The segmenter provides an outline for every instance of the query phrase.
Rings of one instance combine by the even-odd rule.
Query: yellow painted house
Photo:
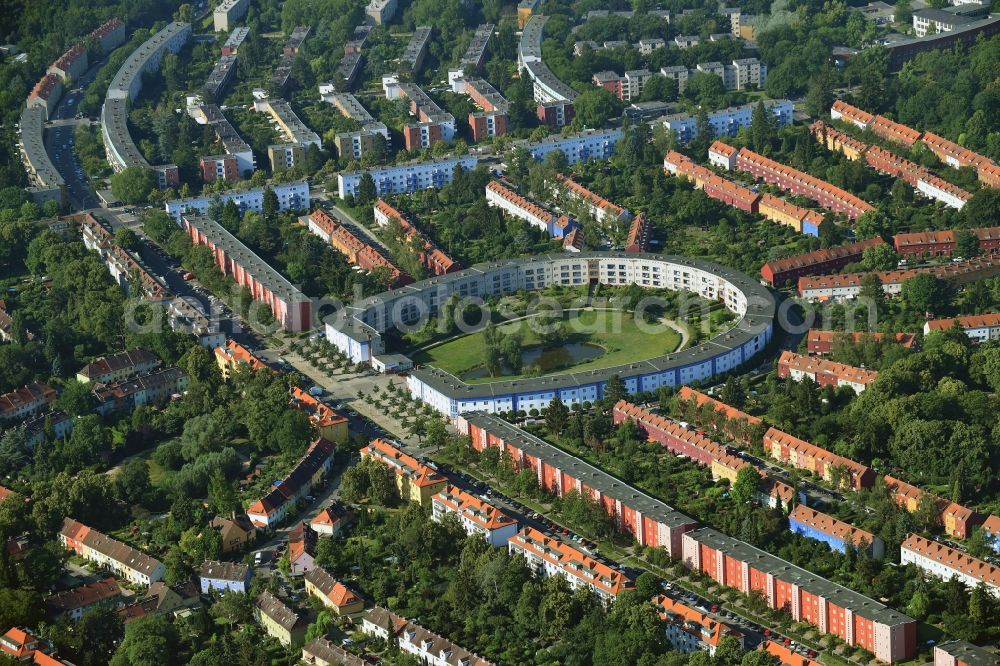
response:
[[[383,440],[375,438],[361,452],[363,458],[373,458],[390,468],[395,474],[397,487],[401,498],[425,506],[430,506],[431,498],[446,487],[448,481],[445,477],[432,468]]]

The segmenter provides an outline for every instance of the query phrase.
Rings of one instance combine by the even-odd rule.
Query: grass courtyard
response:
[[[565,319],[570,334],[567,344],[597,346],[604,352],[595,358],[575,363],[570,367],[565,367],[543,374],[558,374],[599,369],[638,361],[676,351],[681,343],[681,335],[664,323],[637,323],[631,313],[618,311],[586,310],[572,313]],[[439,345],[412,352],[414,362],[434,366],[457,376],[484,366],[485,346],[482,331],[454,339]],[[526,351],[539,345],[539,338],[527,318],[499,326],[499,330],[506,334],[521,333],[522,347]],[[470,384],[515,379],[530,375],[530,365],[526,364],[521,374],[506,374],[495,377],[481,377],[466,379]]]

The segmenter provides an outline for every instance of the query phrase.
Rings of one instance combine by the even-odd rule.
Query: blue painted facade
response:
[[[215,562],[206,562],[202,567],[200,578],[200,590],[202,594],[234,592],[247,593],[253,573],[253,568],[242,564]]]
[[[810,222],[806,222],[804,221],[802,225],[802,233],[809,236],[818,237],[819,233],[818,226]]]
[[[846,545],[844,541],[796,520],[790,517],[789,522],[790,530],[808,538],[824,542],[829,545],[831,549],[842,553],[846,552]]]

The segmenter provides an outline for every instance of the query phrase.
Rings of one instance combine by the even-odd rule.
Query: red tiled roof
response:
[[[718,140],[714,140],[708,151],[716,153],[728,158],[737,153],[738,149],[723,142]]]
[[[623,207],[618,206],[571,179],[560,174],[556,174],[556,179],[565,186],[568,190],[581,199],[602,210],[603,210],[616,217],[620,216],[624,211]]]
[[[73,589],[58,593],[47,598],[44,602],[56,612],[66,612],[86,607],[104,600],[122,595],[116,579],[111,577],[102,580],[82,585]]]
[[[232,339],[228,339],[224,346],[216,347],[214,350],[215,355],[227,363],[234,364],[244,363],[250,366],[252,370],[266,369],[268,366],[253,353],[248,349]]]
[[[925,323],[931,331],[937,331],[950,329],[956,322],[962,329],[992,328],[1000,326],[1000,313],[988,313],[990,314],[972,315],[953,318],[930,320]]]
[[[293,386],[291,390],[291,405],[307,413],[311,421],[319,428],[326,428],[342,423],[347,422],[347,418],[297,386]]]
[[[840,113],[846,119],[852,122],[857,122],[867,126],[872,122],[873,118],[872,114],[838,99],[832,103],[831,110]]]
[[[978,166],[982,164],[992,164],[991,160],[956,143],[931,132],[926,132],[922,138],[923,143],[937,155],[941,157],[942,155],[952,157],[964,165]]]
[[[695,636],[697,640],[702,641],[714,647],[718,646],[720,640],[727,635],[740,637],[742,633],[714,619],[710,616],[665,595],[657,595],[652,602],[661,621],[682,626],[689,633]]]
[[[0,417],[15,411],[22,406],[26,404],[40,401],[47,404],[55,400],[56,392],[54,388],[42,382],[36,382],[7,393],[0,395]]]
[[[768,640],[763,643],[760,648],[780,661],[781,666],[823,666],[820,662],[813,660],[806,656],[800,654],[781,644]]]
[[[383,462],[390,463],[389,465],[397,475],[404,474],[410,477],[410,482],[419,487],[432,485],[444,482],[446,478],[433,469],[397,448],[391,444],[381,439],[373,439],[361,452],[363,456],[370,455]]]
[[[831,375],[842,381],[866,385],[874,381],[879,376],[877,372],[827,360],[798,354],[792,351],[784,350],[779,357],[779,365],[808,374],[821,374]]]
[[[528,551],[557,567],[568,575],[582,580],[612,596],[616,596],[633,585],[631,580],[624,574],[596,560],[563,542],[549,537],[534,528],[526,527],[507,541],[518,548]]]
[[[910,533],[901,545],[901,550],[907,550],[934,561],[953,570],[973,577],[995,588],[1000,588],[1000,568],[994,565],[938,542],[927,539],[919,535]]]
[[[71,66],[82,56],[86,54],[86,48],[81,44],[75,44],[55,61],[52,65],[52,67],[57,68],[63,71],[68,71]]]
[[[830,330],[810,329],[807,334],[807,344],[818,343],[828,343],[832,344],[841,332]],[[914,334],[908,333],[900,332],[893,334],[893,340],[905,348],[912,348],[916,339]],[[885,337],[882,333],[854,332],[851,335],[853,341],[856,343],[868,337],[876,341],[881,341]]]
[[[686,386],[682,386],[678,394],[680,399],[689,401],[694,399],[699,407],[704,404],[710,404],[715,411],[720,412],[729,420],[745,419],[748,424],[757,424],[762,422],[760,418],[753,416],[749,414],[715,399],[701,392]]]
[[[337,607],[342,608],[362,601],[361,597],[335,578],[327,571],[323,567],[317,566],[305,574],[305,580],[313,585]]]
[[[764,434],[765,448],[769,448],[768,443],[773,442],[796,452],[799,456],[811,457],[822,461],[829,466],[836,465],[844,468],[859,478],[867,472],[869,468],[855,461],[837,454],[773,427]]]
[[[433,501],[442,505],[450,512],[458,513],[467,518],[486,530],[492,531],[517,523],[514,519],[492,505],[468,493],[453,485],[450,485],[433,497]]]
[[[798,293],[802,295],[809,290],[825,289],[860,286],[863,278],[867,275],[875,275],[883,285],[901,284],[908,279],[921,274],[930,274],[943,279],[967,280],[970,275],[975,276],[984,273],[994,274],[992,269],[1000,267],[1000,257],[990,255],[960,262],[954,262],[935,266],[870,273],[856,273],[814,276],[803,276],[798,279]]]
[[[98,39],[125,25],[119,18],[113,17],[91,32],[87,35]]]
[[[905,125],[895,122],[881,115],[877,115],[871,125],[872,131],[878,136],[889,141],[908,147],[912,146],[921,138],[922,133]]]
[[[531,215],[540,219],[545,220],[551,219],[554,215],[539,205],[515,192],[498,181],[494,180],[488,183],[486,188],[491,190],[502,198],[510,202],[520,209],[525,211]]]
[[[36,97],[44,100],[48,100],[54,89],[61,84],[61,80],[56,74],[45,74],[36,84],[30,93],[30,97]]]
[[[875,537],[872,533],[853,526],[845,522],[806,506],[799,503],[789,515],[789,518],[810,526],[828,535],[845,542],[849,539],[856,547],[863,540],[870,545],[874,542]]]
[[[775,274],[795,269],[808,267],[844,258],[860,257],[866,248],[882,244],[886,242],[879,237],[814,251],[785,258],[773,260],[766,263]]]

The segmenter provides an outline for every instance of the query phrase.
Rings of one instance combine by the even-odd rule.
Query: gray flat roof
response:
[[[431,36],[433,29],[429,26],[418,26],[413,33],[409,42],[405,49],[401,59],[402,63],[411,70],[416,67],[416,62],[424,51]]]
[[[20,144],[23,156],[30,168],[37,175],[37,181],[46,187],[60,187],[64,186],[64,180],[53,163],[44,146],[44,135],[45,113],[43,108],[38,106],[23,108],[20,119]]]
[[[698,523],[697,521],[677,511],[665,503],[652,497],[589,463],[568,453],[545,441],[491,414],[480,412],[462,414],[462,418],[472,424],[501,437],[504,441],[570,475],[607,496],[621,501],[625,505],[671,528],[677,528]]]
[[[227,256],[240,265],[268,290],[277,295],[283,296],[291,302],[309,301],[308,297],[291,284],[288,280],[223,227],[207,217],[191,214],[184,214],[183,218],[200,231],[206,238],[225,252]]]
[[[967,16],[954,13],[931,7],[932,8],[921,9],[913,12],[912,15],[917,18],[921,18],[949,25],[964,25],[975,22],[976,20]]]
[[[936,648],[956,658],[967,666],[997,666],[1000,662],[1000,655],[985,648],[976,646],[965,641],[955,640],[937,645]]]
[[[111,82],[108,92],[109,96],[114,92],[128,96],[131,86],[135,79],[141,75],[149,59],[155,55],[164,44],[180,33],[186,31],[190,32],[191,27],[190,23],[172,22],[144,43],[131,53],[116,73]]]
[[[463,66],[467,65],[476,66],[483,57],[488,43],[494,32],[495,28],[494,24],[489,23],[478,26],[470,42],[469,46],[460,61]]]
[[[556,390],[605,382],[614,376],[627,377],[643,374],[651,374],[698,363],[739,347],[772,323],[776,310],[776,302],[771,292],[757,281],[742,273],[710,262],[692,258],[648,253],[636,254],[620,252],[583,252],[569,257],[563,254],[538,255],[479,264],[447,275],[433,277],[357,301],[348,308],[357,315],[372,307],[409,294],[413,294],[474,275],[481,275],[506,266],[512,267],[544,260],[633,259],[658,260],[709,272],[725,280],[743,292],[747,300],[747,312],[734,327],[699,345],[676,352],[613,367],[505,381],[469,384],[451,374],[433,367],[424,367],[413,371],[413,375],[432,388],[455,398],[464,400],[505,396],[517,393]],[[336,323],[332,316],[327,318],[332,325]]]
[[[362,124],[372,123],[376,122],[375,119],[353,94],[343,92],[334,92],[329,95],[334,100],[334,104],[340,112],[348,118],[356,121]]]
[[[242,26],[234,28],[224,44],[224,47],[235,48],[241,45],[248,35],[250,30],[249,27]]]
[[[859,616],[890,626],[911,623],[913,619],[866,596],[835,583],[739,540],[708,527],[704,527],[687,533],[686,536],[717,550],[731,554],[738,559],[748,563],[756,569],[772,575],[780,580],[792,583],[813,594],[821,596],[842,608],[849,609]]]
[[[150,165],[134,143],[127,126],[127,98],[113,98],[109,96],[102,107],[102,124],[107,135],[113,145],[115,153],[120,156],[126,167],[149,167]]]

